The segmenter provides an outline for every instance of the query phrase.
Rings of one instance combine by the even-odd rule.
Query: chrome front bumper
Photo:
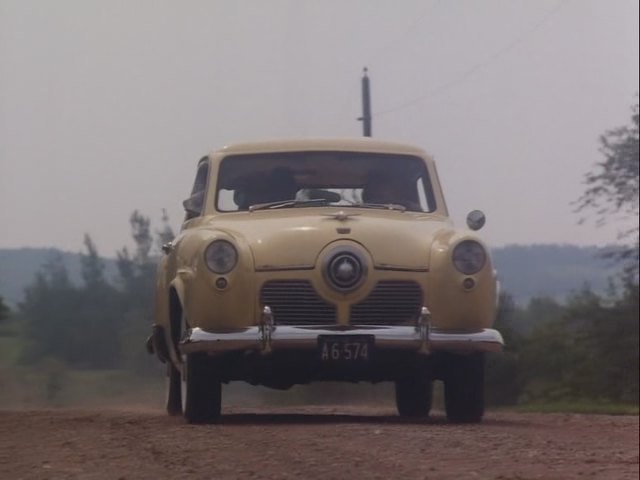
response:
[[[500,352],[504,344],[501,334],[495,329],[484,329],[474,332],[462,332],[442,331],[429,326],[429,314],[425,307],[415,326],[344,326],[338,325],[316,326],[280,326],[274,325],[269,311],[266,307],[261,325],[230,332],[211,332],[198,328],[189,329],[179,346],[181,353],[203,352],[214,355],[237,351],[269,353],[273,351],[288,349],[306,349],[311,350],[317,348],[319,336],[324,335],[338,336],[373,335],[375,349],[397,349],[412,350],[424,354],[428,354],[434,351],[468,352]]]

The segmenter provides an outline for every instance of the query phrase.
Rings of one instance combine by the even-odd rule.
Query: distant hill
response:
[[[518,304],[525,305],[532,297],[541,296],[551,297],[559,301],[565,301],[568,296],[588,285],[593,290],[601,293],[608,288],[609,279],[621,269],[610,261],[601,257],[602,249],[595,247],[580,247],[572,245],[540,244],[536,245],[513,245],[493,249],[492,254],[502,289],[510,293]]]
[[[492,249],[492,253],[502,288],[510,293],[518,304],[525,305],[533,296],[549,296],[563,302],[568,295],[588,284],[594,291],[601,292],[607,288],[608,278],[618,270],[608,262],[598,257],[599,249],[595,247],[581,247],[570,245],[515,245]],[[78,253],[65,252],[52,248],[44,249],[24,248],[22,249],[0,249],[0,293],[10,305],[15,306],[22,299],[24,289],[34,278],[40,268],[59,254],[69,270],[72,281],[80,284],[80,257]],[[107,277],[113,279],[117,278],[117,271],[114,259],[105,258],[106,272]]]

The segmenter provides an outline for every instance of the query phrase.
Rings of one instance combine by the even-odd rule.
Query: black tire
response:
[[[181,391],[184,417],[189,424],[208,424],[215,423],[219,420],[221,413],[221,384],[212,359],[203,354],[196,353],[183,356],[183,369]]]
[[[181,383],[181,375],[178,369],[177,369],[169,362],[167,362],[166,396],[166,411],[171,416],[182,415]]]
[[[443,377],[446,415],[450,423],[479,423],[483,417],[484,411],[484,353],[475,353],[473,354],[445,354],[442,360],[444,371]]]
[[[415,376],[395,381],[395,391],[396,405],[398,412],[401,417],[414,418],[421,418],[428,417],[432,404],[432,383],[431,379],[424,376]]]

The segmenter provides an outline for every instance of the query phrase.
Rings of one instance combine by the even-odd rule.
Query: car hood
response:
[[[256,270],[310,268],[314,266],[322,250],[335,241],[350,241],[360,245],[369,253],[376,267],[395,269],[425,269],[429,267],[429,251],[434,236],[438,231],[452,228],[450,220],[445,217],[421,213],[364,209],[342,210],[306,209],[270,210],[221,215],[213,218],[208,226],[225,231],[239,240],[247,243],[252,252]]]

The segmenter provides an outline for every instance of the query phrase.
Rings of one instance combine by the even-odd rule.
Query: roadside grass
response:
[[[94,408],[149,407],[162,409],[165,395],[164,376],[162,372],[143,375],[124,370],[83,370],[70,368],[57,359],[47,358],[35,365],[29,366],[11,366],[0,370],[0,408],[21,409],[44,408]],[[369,405],[393,407],[394,394],[392,384],[384,383],[374,385],[366,383],[355,384],[331,382],[320,382],[308,385],[300,385],[284,391],[249,385],[243,382],[233,382],[223,386],[223,401],[225,406],[242,407],[291,407],[315,405]]]
[[[16,336],[6,335],[0,336],[0,408],[24,408],[115,407],[137,407],[142,406],[162,409],[164,398],[164,376],[162,370],[144,375],[126,370],[86,370],[71,368],[55,358],[46,358],[34,365],[19,365],[16,361],[19,357],[21,345]],[[279,391],[261,387],[253,387],[242,382],[236,382],[224,386],[224,403],[233,406],[256,406],[359,405],[394,407],[394,392],[392,383],[384,383],[373,385],[366,383],[357,384],[321,382],[303,386],[296,386],[287,391]],[[555,399],[546,402],[538,401],[507,407],[497,407],[487,406],[489,410],[522,413],[561,413],[640,416],[640,405],[590,400],[561,400]],[[441,382],[434,382],[433,407],[434,411],[444,411],[444,394]]]
[[[523,413],[565,413],[588,414],[615,415],[640,415],[640,406],[637,404],[626,404],[603,402],[585,400],[567,401],[556,401],[545,403],[540,402],[524,404],[506,408],[501,408],[501,410],[518,412]]]
[[[17,321],[11,319],[0,324],[0,368],[14,364],[18,358],[23,348],[23,343],[19,335],[19,325]]]
[[[37,408],[100,407],[138,406],[143,405],[161,407],[163,399],[163,379],[161,375],[157,375],[146,377],[123,370],[83,370],[71,369],[55,359],[46,359],[35,366],[12,366],[0,368],[0,408],[23,409]]]

